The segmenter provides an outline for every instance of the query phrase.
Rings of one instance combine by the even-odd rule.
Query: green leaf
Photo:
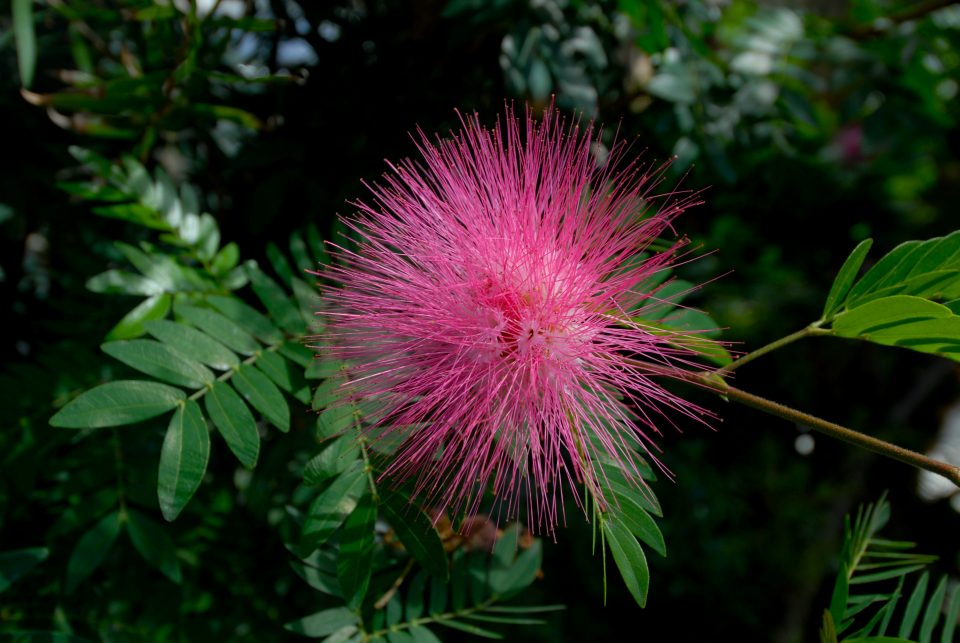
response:
[[[859,302],[857,300],[868,295],[871,291],[879,286],[887,276],[893,272],[896,268],[921,242],[917,241],[909,241],[898,246],[878,261],[851,289],[847,298],[848,306],[855,307]]]
[[[161,285],[147,278],[137,274],[115,270],[108,270],[89,279],[86,283],[87,289],[95,293],[108,294],[120,294],[150,296],[163,294],[163,289]]]
[[[530,547],[520,550],[504,569],[497,569],[491,570],[489,582],[492,590],[504,598],[510,597],[527,588],[534,581],[542,563],[542,544],[540,540],[534,540]],[[516,539],[501,538],[496,547],[503,547],[503,552],[511,559],[516,546]],[[511,531],[518,532],[520,527],[514,527]],[[499,554],[495,551],[495,557]]]
[[[606,541],[627,588],[639,606],[644,607],[646,602],[650,580],[647,562],[642,549],[636,539],[630,532],[625,525],[609,521],[605,521],[602,526]]]
[[[155,249],[151,252],[146,252],[124,243],[116,243],[117,247],[132,264],[150,281],[159,285],[162,290],[170,292],[185,291],[210,288],[214,285],[194,270],[179,263],[172,257],[161,254]]]
[[[421,625],[417,625],[407,629],[413,639],[414,643],[441,643],[440,639],[429,629]]]
[[[898,637],[907,638],[910,636],[923,604],[929,579],[929,572],[924,572],[910,596],[905,611],[898,633]]]
[[[832,327],[836,335],[843,337],[863,337],[899,325],[927,319],[941,319],[953,316],[952,311],[945,306],[918,297],[900,295],[876,300],[850,310],[836,317]]]
[[[238,265],[239,259],[239,249],[236,243],[231,242],[221,248],[214,257],[211,263],[211,273],[215,275],[221,275],[226,273]]]
[[[266,419],[283,432],[288,432],[290,428],[290,413],[289,408],[282,394],[272,382],[261,372],[251,364],[247,364],[240,367],[233,376],[234,385],[248,403],[263,414]]]
[[[49,420],[52,426],[66,428],[92,428],[114,426],[136,423],[164,413],[172,409],[186,397],[182,390],[161,383],[141,381],[117,381],[100,385],[82,394],[67,404]]]
[[[119,512],[112,512],[104,517],[80,538],[67,564],[65,583],[66,593],[72,593],[76,587],[101,565],[118,537],[122,525]]]
[[[299,341],[287,341],[279,347],[278,352],[300,366],[307,367],[314,358],[313,352]]]
[[[945,306],[916,297],[906,296],[895,296],[875,300],[838,316],[834,324],[834,331],[838,336],[853,337],[885,345],[903,347],[922,352],[937,354],[960,361],[960,317]]]
[[[312,402],[312,408],[318,411],[335,406],[338,401],[345,396],[346,392],[343,387],[344,379],[341,377],[332,377],[323,381],[315,390]]]
[[[422,570],[414,575],[406,591],[406,596],[405,617],[407,621],[414,621],[423,615],[424,611],[427,582],[430,577]]]
[[[311,257],[315,262],[314,269],[320,269],[318,268],[329,264],[330,258],[318,228],[313,224],[309,224],[306,228],[307,239],[309,246],[309,250]]]
[[[619,521],[635,536],[641,541],[645,543],[662,556],[666,556],[666,545],[661,531],[653,519],[632,496],[614,492],[615,506],[610,506],[610,511],[614,516],[613,521]]]
[[[494,639],[503,639],[502,635],[496,632],[482,628],[472,624],[454,620],[447,619],[436,621],[436,622],[447,627],[485,638]]]
[[[358,408],[353,404],[349,403],[345,403],[326,408],[318,417],[318,430],[325,437],[332,437],[340,434],[354,426],[355,418],[355,414]]]
[[[268,243],[265,251],[273,269],[283,282],[289,286],[293,277],[293,270],[283,252],[273,243]]]
[[[314,549],[325,543],[356,507],[358,500],[366,488],[367,484],[366,475],[359,461],[355,466],[342,474],[314,500],[310,507],[303,526],[302,541],[305,547]]]
[[[37,51],[34,24],[32,0],[12,0],[12,13],[13,31],[16,41],[16,45],[18,65],[22,86],[26,88],[31,86],[33,79],[36,65]]]
[[[308,461],[304,468],[303,476],[305,485],[318,485],[330,478],[338,475],[345,471],[360,458],[360,450],[357,436],[348,433],[338,437],[322,451]]]
[[[243,465],[251,469],[255,467],[258,458],[260,439],[255,420],[249,409],[237,393],[226,382],[217,381],[205,397],[205,403],[208,414],[234,454]]]
[[[4,591],[14,582],[28,573],[48,557],[50,551],[46,548],[26,548],[16,550],[0,551],[0,592]]]
[[[153,295],[139,304],[122,318],[106,335],[107,340],[133,339],[146,333],[145,323],[152,320],[163,319],[169,312],[171,305],[171,296],[165,293],[158,295]]]
[[[322,319],[318,317],[317,312],[320,308],[321,302],[319,295],[316,289],[310,286],[301,279],[295,278],[292,281],[292,287],[302,315],[306,324],[308,325],[310,332],[315,333],[322,331],[323,323]]]
[[[430,595],[428,609],[429,614],[434,615],[438,615],[444,613],[447,605],[448,596],[447,589],[447,584],[437,576],[430,576]]]
[[[919,639],[920,643],[930,643],[932,637],[932,633],[937,623],[943,606],[943,601],[946,593],[947,581],[945,575],[940,581],[937,586],[928,602],[921,624],[920,635]]]
[[[340,548],[337,563],[337,575],[347,606],[352,609],[356,609],[361,605],[369,587],[373,564],[375,525],[377,517],[377,506],[368,492],[359,499],[354,509],[345,520],[340,541]]]
[[[185,305],[175,306],[175,312],[180,315],[190,323],[210,335],[229,348],[241,354],[251,355],[260,350],[260,346],[255,339],[238,325],[222,315],[211,310]]]
[[[210,450],[210,443],[208,429],[199,405],[194,400],[188,400],[173,416],[167,430],[160,454],[158,478],[158,495],[160,508],[166,520],[171,521],[175,519],[189,501],[201,483],[207,467]]]
[[[324,379],[342,375],[343,371],[346,367],[346,363],[342,360],[326,358],[317,358],[312,360],[306,370],[305,375],[306,379]]]
[[[206,334],[187,325],[167,320],[157,320],[145,323],[146,331],[163,342],[172,346],[181,352],[217,370],[225,370],[237,367],[240,363],[236,354]]]
[[[308,273],[317,269],[318,265],[315,259],[311,257],[305,241],[301,233],[295,230],[290,236],[289,245],[291,256],[293,257],[300,274]]]
[[[245,268],[255,293],[279,325],[285,330],[296,335],[302,334],[306,331],[307,327],[298,310],[281,287],[258,268],[255,262],[250,261],[245,264]]]
[[[957,624],[960,619],[960,586],[955,586],[946,609],[944,627],[941,634],[941,643],[952,643],[954,634]]]
[[[695,285],[690,282],[679,279],[674,279],[665,283],[650,293],[649,298],[640,307],[635,314],[640,317],[651,320],[660,320],[672,310],[688,295],[695,289]]]
[[[446,554],[440,537],[433,523],[420,507],[410,503],[408,498],[402,494],[395,493],[386,498],[382,505],[385,517],[408,553],[430,574],[443,580],[449,579],[449,571]]]
[[[310,389],[300,372],[293,369],[288,361],[275,352],[267,351],[260,355],[257,361],[257,367],[282,389],[291,393],[295,398],[304,403],[310,402]]]
[[[168,345],[152,340],[138,340],[115,341],[103,344],[101,348],[104,352],[135,369],[164,381],[180,386],[196,389],[213,382],[215,378],[212,372],[200,363]]]
[[[284,337],[282,332],[265,316],[241,300],[235,297],[212,295],[207,300],[225,316],[234,322],[244,330],[264,342],[270,344],[282,341]]]
[[[136,510],[128,508],[126,525],[127,531],[135,548],[147,562],[154,566],[172,581],[180,584],[182,577],[179,562],[177,558],[173,542],[164,529],[162,525]]]
[[[873,243],[873,239],[866,239],[858,244],[845,261],[834,280],[826,301],[823,312],[822,320],[828,319],[843,306],[843,302],[853,285],[856,277]]]
[[[345,627],[357,624],[360,619],[350,610],[343,607],[339,607],[325,610],[287,624],[283,628],[295,633],[314,638],[318,638],[330,635]]]

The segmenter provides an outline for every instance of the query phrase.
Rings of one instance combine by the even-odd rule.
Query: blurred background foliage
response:
[[[645,162],[675,158],[668,185],[703,191],[706,202],[678,223],[705,255],[680,271],[685,279],[706,284],[693,303],[711,313],[737,348],[752,349],[816,320],[833,275],[855,242],[873,236],[878,257],[903,240],[930,238],[957,229],[960,192],[960,6],[948,0],[753,1],[749,0],[359,0],[299,3],[294,0],[0,0],[0,156],[0,291],[5,307],[0,384],[4,422],[0,437],[0,550],[46,546],[50,557],[0,595],[0,630],[58,630],[93,640],[283,640],[282,624],[316,610],[316,597],[290,570],[277,524],[299,480],[290,463],[302,463],[316,448],[304,415],[293,413],[290,436],[265,438],[260,464],[252,474],[215,449],[204,485],[179,521],[164,526],[183,574],[178,583],[160,574],[128,546],[112,548],[102,568],[75,591],[67,592],[63,570],[87,522],[88,489],[103,488],[101,503],[112,504],[115,457],[122,447],[125,494],[159,521],[154,485],[163,428],[120,431],[118,441],[90,439],[47,426],[52,412],[78,391],[128,373],[96,348],[138,299],[90,292],[87,279],[124,262],[113,242],[147,240],[145,229],[91,213],[90,198],[68,187],[84,177],[69,149],[79,145],[113,161],[127,155],[199,189],[225,240],[236,243],[245,258],[266,259],[266,241],[285,247],[292,231],[314,223],[325,237],[336,233],[335,219],[385,170],[384,161],[414,154],[409,131],[445,132],[457,126],[456,108],[492,122],[507,100],[542,107],[551,102],[604,124],[604,140],[627,139]],[[725,418],[714,433],[698,427],[662,436],[663,458],[678,479],[657,484],[669,557],[653,557],[649,606],[639,611],[619,581],[611,583],[605,609],[598,559],[590,555],[590,530],[576,519],[544,550],[543,579],[530,589],[531,601],[567,604],[542,627],[504,630],[510,640],[608,640],[634,632],[652,640],[812,641],[832,587],[845,512],[888,488],[896,516],[886,530],[940,556],[939,570],[957,575],[960,500],[941,499],[908,468],[803,433],[799,428],[704,396],[701,401]],[[737,371],[736,385],[923,451],[959,438],[956,365],[928,355],[833,339],[809,339]]]

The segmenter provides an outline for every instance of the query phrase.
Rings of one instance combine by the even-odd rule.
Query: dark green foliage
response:
[[[892,643],[951,643],[960,613],[960,592],[955,585],[947,600],[947,577],[942,577],[932,592],[928,593],[930,574],[925,570],[907,594],[908,579],[934,561],[935,557],[914,553],[915,543],[889,540],[879,537],[879,531],[885,527],[890,518],[890,505],[883,496],[877,503],[860,507],[853,522],[847,517],[839,572],[836,579],[829,609],[824,612],[821,639],[822,643],[881,641]],[[940,637],[933,639],[934,629],[939,629]]]
[[[810,640],[820,619],[815,594],[830,563],[829,523],[872,487],[891,486],[906,524],[949,563],[956,557],[955,516],[944,504],[918,508],[909,472],[818,442],[815,455],[804,459],[754,415],[700,397],[726,419],[713,434],[680,422],[682,437],[663,423],[663,460],[677,476],[647,495],[623,472],[610,472],[609,525],[594,534],[614,533],[629,584],[611,572],[605,588],[575,503],[566,504],[568,529],[544,547],[544,575],[510,600],[457,618],[414,624],[510,586],[503,562],[480,552],[453,553],[456,585],[430,511],[395,500],[410,490],[382,489],[373,567],[360,616],[344,607],[336,554],[349,514],[318,549],[299,559],[299,542],[312,505],[346,475],[362,499],[374,497],[353,406],[339,405],[342,365],[314,359],[301,337],[322,332],[311,271],[330,261],[324,239],[350,249],[351,233],[332,216],[350,213],[385,164],[415,153],[406,134],[416,126],[441,134],[456,126],[455,106],[491,125],[505,98],[579,108],[627,141],[642,164],[678,156],[659,191],[704,189],[706,202],[677,223],[709,255],[680,267],[655,312],[695,338],[724,332],[731,351],[749,350],[821,316],[836,333],[929,353],[922,355],[836,340],[813,341],[737,372],[737,385],[792,397],[799,405],[924,449],[956,389],[930,354],[954,358],[960,299],[944,299],[957,267],[927,242],[911,242],[900,266],[865,255],[910,239],[929,239],[955,230],[958,44],[956,8],[921,2],[782,3],[629,1],[265,2],[254,13],[205,15],[204,3],[7,1],[0,12],[3,172],[0,178],[0,293],[7,304],[0,391],[7,420],[0,434],[0,641],[279,641],[284,625],[307,614],[300,631],[346,641],[376,631],[389,641],[437,641],[497,633],[509,640],[613,640],[626,632],[652,640]],[[246,455],[258,443],[257,468],[247,471],[220,437],[209,412],[211,375],[234,395],[233,420],[244,416]],[[944,590],[942,613],[931,609],[941,583],[931,576],[914,611],[911,636],[948,640],[960,593]],[[886,632],[898,636],[920,573],[905,580]],[[539,547],[517,550],[518,582],[531,580],[540,564]],[[512,603],[568,603],[564,617]],[[910,316],[880,321],[870,315],[903,302]],[[635,607],[645,569],[652,577],[646,611]],[[383,442],[366,449],[375,482]],[[410,565],[399,589],[382,607],[373,606]],[[95,391],[109,393],[116,406],[87,405]],[[823,301],[841,258],[857,249]],[[730,359],[725,349],[702,357],[719,365]],[[863,619],[887,604],[864,602]],[[875,584],[890,599],[894,578]],[[294,62],[283,57],[299,47],[307,56]]]

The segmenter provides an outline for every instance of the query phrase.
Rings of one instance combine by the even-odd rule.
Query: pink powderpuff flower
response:
[[[564,481],[582,505],[575,485],[580,482],[604,506],[602,473],[596,459],[612,459],[642,489],[631,445],[639,442],[650,457],[658,422],[670,411],[701,419],[703,411],[654,382],[656,376],[678,377],[694,363],[685,338],[639,322],[645,308],[663,303],[650,279],[674,263],[685,238],[657,253],[650,244],[671,229],[673,218],[695,203],[696,195],[654,194],[665,169],[629,164],[618,170],[625,146],[616,144],[602,166],[592,153],[598,143],[591,126],[569,125],[551,108],[537,124],[528,110],[524,121],[509,111],[492,130],[482,127],[477,116],[461,118],[463,129],[448,140],[431,141],[420,131],[418,145],[422,160],[391,164],[382,184],[370,186],[373,203],[358,203],[358,215],[343,222],[360,237],[356,250],[335,246],[335,261],[322,275],[338,285],[325,289],[326,348],[332,356],[349,361],[349,395],[371,407],[370,421],[380,432],[402,431],[403,441],[381,477],[397,481],[412,480],[422,503],[444,510],[475,512],[489,484],[511,518],[525,504],[529,523],[550,533],[563,516]]]

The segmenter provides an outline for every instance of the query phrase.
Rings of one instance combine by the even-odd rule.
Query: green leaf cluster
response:
[[[830,332],[837,336],[851,338],[933,354],[960,361],[960,230],[952,234],[923,241],[909,241],[898,246],[880,259],[861,276],[857,277],[873,242],[869,239],[859,244],[844,263],[836,277],[829,293],[818,327],[830,325]]]
[[[948,578],[943,576],[932,592],[928,594],[929,572],[924,570],[908,594],[907,579],[934,561],[935,557],[915,553],[915,543],[884,539],[878,534],[890,519],[890,507],[884,496],[875,503],[860,507],[854,519],[846,516],[844,538],[839,569],[835,582],[829,609],[824,611],[820,643],[856,642],[917,643],[951,643],[960,617],[960,588],[954,583],[948,597]]]

